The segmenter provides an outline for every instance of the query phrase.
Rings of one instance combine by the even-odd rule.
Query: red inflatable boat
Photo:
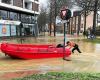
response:
[[[2,43],[1,46],[1,51],[4,53],[6,53],[4,54],[14,58],[29,59],[33,59],[46,58],[50,58],[63,57],[65,55],[67,57],[69,57],[71,55],[71,51],[68,49],[65,50],[65,52],[64,54],[63,48],[56,48],[55,46],[51,45],[37,45],[23,44],[14,44],[6,43]]]

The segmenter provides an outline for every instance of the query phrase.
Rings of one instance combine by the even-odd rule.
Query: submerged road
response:
[[[4,76],[8,76],[4,74],[7,74],[9,72],[13,75],[12,73],[14,72],[18,73],[13,78],[15,77],[28,75],[34,73],[44,73],[53,71],[74,72],[100,72],[100,44],[96,44],[84,42],[80,40],[75,40],[76,43],[78,43],[82,52],[82,53],[79,54],[76,50],[75,53],[71,55],[70,59],[72,60],[70,61],[65,61],[61,58],[42,59],[25,60],[15,59],[11,59],[10,57],[6,56],[1,52],[0,53],[0,75],[1,73],[0,77],[5,79],[6,80],[4,77]],[[59,37],[53,38],[55,37],[44,38],[40,37],[42,38],[33,39],[35,38],[28,38],[23,41],[23,43],[34,44],[44,44],[42,43],[49,44],[55,44],[55,45],[59,43],[62,43],[63,41],[63,39]],[[7,42],[12,43],[10,42],[16,43],[20,43],[20,42],[19,38],[18,40],[16,39],[15,41],[15,39],[11,41],[10,40],[0,41],[3,42]],[[23,73],[25,72],[29,72],[27,74]]]

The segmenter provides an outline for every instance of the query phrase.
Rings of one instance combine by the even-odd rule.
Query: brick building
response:
[[[80,34],[82,35],[84,31],[84,16],[80,14],[80,11],[76,11],[73,13],[73,17],[70,18],[70,22],[68,28],[68,33],[71,34],[77,35],[77,34],[81,35]],[[91,27],[92,29],[93,25],[93,12],[91,12],[86,18],[86,30]]]
[[[35,25],[37,25],[36,22],[37,22],[36,20],[39,13],[39,0],[0,0],[0,37],[5,36],[9,37],[10,36],[25,36],[30,35],[37,36],[38,34],[38,27]]]

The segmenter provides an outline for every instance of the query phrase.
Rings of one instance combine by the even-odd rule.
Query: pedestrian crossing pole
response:
[[[66,40],[65,41],[66,37],[66,23],[64,23],[64,41],[63,52],[64,53],[63,57],[64,61],[66,57],[66,52],[65,48]]]
[[[65,50],[66,44],[65,46],[66,42],[66,22],[68,27],[68,20],[70,19],[71,15],[71,11],[69,9],[68,10],[66,6],[63,6],[63,7],[60,12],[60,16],[62,20],[62,22],[64,25],[64,42],[63,46],[64,44],[63,49],[63,60],[66,60],[66,48]]]

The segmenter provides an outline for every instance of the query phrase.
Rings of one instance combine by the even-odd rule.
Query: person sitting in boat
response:
[[[56,48],[60,48],[64,46],[61,44],[58,44],[56,47]]]
[[[74,53],[74,50],[77,50],[80,54],[81,52],[79,48],[78,44],[77,44],[73,42],[67,41],[66,44],[67,48],[68,46],[70,50],[72,47],[72,53]]]
[[[64,44],[59,44],[55,47],[58,48],[63,48],[64,46]],[[67,47],[67,44],[65,44],[65,47]]]

